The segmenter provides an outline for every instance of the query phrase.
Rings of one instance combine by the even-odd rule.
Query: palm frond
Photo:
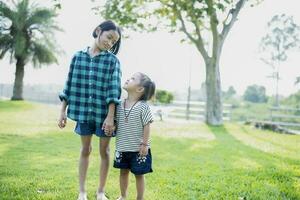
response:
[[[37,4],[29,3],[29,0],[19,0],[17,1],[11,0],[11,4],[7,3],[3,3],[3,0],[0,0],[0,59],[8,52],[10,52],[11,62],[13,58],[17,59],[20,58],[27,62],[32,61],[35,66],[41,67],[41,64],[57,63],[56,55],[58,54],[57,46],[55,40],[54,33],[61,30],[56,24],[54,19],[57,15],[54,9],[41,7]]]
[[[47,64],[58,63],[57,59],[55,56],[55,52],[52,47],[45,44],[43,44],[39,42],[32,42],[31,44],[32,60],[35,68],[40,68],[41,66],[41,64]]]
[[[0,17],[3,18],[7,18],[12,21],[14,21],[15,20],[16,12],[9,7],[8,5],[1,1],[0,4]]]
[[[23,1],[19,1],[16,6],[17,12],[21,14],[19,15],[23,15],[23,17],[28,16],[29,12],[30,14],[29,4],[30,6],[29,1],[30,0],[21,0]]]
[[[29,1],[27,0],[23,0],[19,2],[16,7],[17,15],[16,14],[16,19],[13,23],[15,24],[13,24],[18,31],[24,31],[26,29],[25,25],[28,18],[30,14],[31,10],[29,6]]]
[[[37,8],[39,9],[34,10],[27,20],[26,23],[26,27],[30,28],[31,26],[38,27],[54,24],[54,22],[53,18],[57,16],[55,12],[52,10],[41,8]]]
[[[1,35],[0,38],[0,59],[2,59],[7,52],[8,51],[12,49],[12,45],[13,39],[9,34],[3,34],[5,35]]]

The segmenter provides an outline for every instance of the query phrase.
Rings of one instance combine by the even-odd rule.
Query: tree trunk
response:
[[[23,87],[24,69],[25,64],[24,60],[19,58],[20,59],[17,59],[16,67],[15,78],[13,91],[13,95],[11,99],[12,100],[23,100]]]
[[[221,92],[220,72],[219,71],[219,58],[210,58],[205,62],[206,64],[206,123],[210,125],[222,125],[223,123],[222,113]]]

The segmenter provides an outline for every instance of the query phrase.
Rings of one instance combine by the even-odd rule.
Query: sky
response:
[[[205,81],[205,66],[201,55],[193,45],[179,42],[185,36],[181,33],[172,34],[165,30],[159,30],[154,33],[136,33],[125,30],[125,34],[131,37],[123,39],[121,48],[118,56],[121,62],[123,75],[122,80],[123,82],[133,74],[138,71],[144,72],[152,78],[156,84],[158,89],[164,89],[172,91],[182,91],[187,89],[189,84],[189,76],[192,89],[200,89],[201,83]],[[241,11],[238,19],[229,33],[223,47],[220,63],[220,67],[222,90],[227,90],[229,86],[233,86],[239,95],[243,94],[248,85],[256,84],[264,86],[268,95],[274,94],[275,90],[275,80],[266,77],[272,73],[272,68],[260,61],[259,46],[260,39],[266,34],[267,23],[274,15],[283,13],[294,16],[295,22],[300,25],[299,0],[266,0],[258,6],[254,7],[245,6]],[[54,84],[63,85],[66,79],[71,58],[75,52],[93,44],[92,31],[103,20],[100,15],[95,15],[91,8],[95,5],[92,1],[86,0],[79,0],[73,1],[65,0],[61,0],[62,8],[57,19],[57,24],[65,30],[56,34],[56,40],[60,47],[65,53],[59,56],[59,64],[55,65],[45,66],[41,69],[33,69],[29,63],[26,67],[25,71],[24,84]],[[297,91],[300,87],[294,85],[297,76],[300,76],[300,52],[293,52],[289,54],[288,60],[280,65],[280,73],[281,79],[279,85],[279,93],[286,96]],[[15,64],[10,64],[7,58],[0,62],[0,83],[14,83]]]

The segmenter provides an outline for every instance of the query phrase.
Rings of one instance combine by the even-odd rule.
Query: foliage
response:
[[[237,5],[240,1],[235,0],[215,1],[208,0],[202,1],[193,0],[189,1],[175,0],[144,0],[146,1],[136,0],[131,1],[127,0],[110,0],[102,7],[97,7],[99,13],[107,19],[111,19],[115,20],[123,27],[141,31],[154,31],[162,27],[167,27],[171,32],[178,31],[183,31],[183,27],[182,21],[191,28],[187,31],[192,35],[197,35],[197,32],[209,29],[210,18],[220,17],[223,13],[223,18],[217,19],[213,22],[224,26],[228,20],[225,16],[233,14]],[[258,4],[261,0],[251,1],[251,6]],[[217,14],[217,17],[212,15]]]
[[[247,0],[226,0],[222,1],[204,0],[200,1],[196,0],[185,1],[181,0],[147,0],[143,1],[139,0],[107,0],[105,5],[102,7],[96,7],[100,15],[107,19],[112,19],[118,22],[121,27],[139,31],[154,31],[164,29],[166,29],[171,32],[180,32],[184,33],[186,37],[181,40],[193,43],[206,61],[210,56],[215,58],[217,49],[223,47],[217,47],[219,43],[223,42],[234,23],[240,11]],[[249,0],[248,2],[251,7],[258,4],[263,0]],[[205,35],[211,35],[213,39],[212,41],[210,37],[202,37]]]
[[[268,77],[275,79],[276,89],[276,98],[275,105],[279,107],[279,101],[278,86],[280,77],[279,72],[279,67],[281,62],[286,61],[288,57],[287,54],[290,51],[296,49],[300,50],[300,39],[299,35],[300,31],[300,27],[294,21],[292,16],[287,16],[284,14],[280,15],[275,15],[268,23],[268,33],[263,37],[261,41],[261,46],[260,44],[262,55],[261,60],[272,67],[273,69],[272,75]]]
[[[266,95],[266,90],[264,86],[252,85],[250,86],[248,86],[244,94],[244,100],[255,103],[258,103],[267,102],[268,99]]]
[[[62,8],[61,5],[61,0],[52,0],[54,5],[54,8],[57,9],[61,9]]]
[[[205,0],[201,1],[193,0],[188,1],[178,0],[147,0],[143,1],[139,0],[107,0],[104,6],[94,8],[94,10],[98,10],[99,14],[107,19],[112,19],[118,22],[120,26],[126,28],[138,31],[155,31],[159,29],[166,29],[171,32],[180,32],[184,33],[186,37],[181,40],[184,41],[188,41],[195,45],[198,50],[201,54],[205,61],[211,57],[215,58],[219,48],[223,48],[219,44],[223,43],[229,31],[233,25],[241,9],[247,0],[227,0],[221,1]],[[259,4],[263,0],[250,0],[249,6],[253,6]],[[205,35],[211,35],[214,40],[208,39],[212,37],[202,37]]]
[[[220,125],[223,123],[222,118],[221,93],[221,86],[219,68],[219,62],[222,50],[223,44],[239,13],[247,0],[226,0],[222,1],[206,0],[191,0],[187,1],[181,0],[147,0],[143,1],[139,0],[107,0],[105,6],[100,9],[101,16],[103,16],[107,19],[112,19],[118,22],[120,26],[134,30],[153,31],[166,28],[171,32],[179,31],[185,34],[183,41],[187,40],[195,46],[204,60],[206,67],[206,87],[207,85],[206,96],[207,101],[206,108],[206,123],[213,125]],[[252,0],[251,2],[255,4],[262,0]]]
[[[284,14],[279,15],[275,15],[268,23],[268,31],[266,35],[262,39],[260,44],[262,53],[262,58],[264,62],[274,67],[280,62],[286,61],[288,57],[287,53],[292,50],[296,49],[300,50],[300,27],[294,21],[292,16],[288,16]]]
[[[230,86],[227,91],[222,92],[222,95],[224,100],[233,98],[236,93],[236,91],[233,86]]]
[[[247,101],[239,101],[236,107],[234,107],[232,108],[230,116],[232,121],[236,121],[243,122],[254,119],[257,120],[269,120],[270,118],[270,113],[269,108],[271,104],[269,103],[254,103]]]
[[[155,96],[156,100],[161,103],[168,104],[172,102],[174,98],[174,95],[172,93],[165,90],[157,90]]]
[[[30,4],[29,0],[13,1],[1,1],[0,2],[0,59],[4,57],[5,54],[9,53],[11,62],[14,60],[22,60],[25,64],[32,60],[35,67],[41,67],[41,64],[48,64],[58,62],[54,54],[58,53],[54,38],[54,31],[60,30],[54,19],[57,15],[53,9],[45,8],[41,7],[36,4]]]
[[[295,107],[299,109],[300,109],[300,91],[297,92],[288,96],[287,98],[283,99],[281,103],[283,103],[281,104],[289,107]]]

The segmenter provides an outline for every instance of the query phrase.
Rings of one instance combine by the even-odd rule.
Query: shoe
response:
[[[120,197],[116,200],[127,200],[125,198],[121,197]]]
[[[96,196],[96,200],[109,200],[105,195],[103,192],[99,193],[97,191]]]
[[[87,198],[87,194],[86,193],[82,193],[80,192],[78,196],[77,200],[89,200]]]

